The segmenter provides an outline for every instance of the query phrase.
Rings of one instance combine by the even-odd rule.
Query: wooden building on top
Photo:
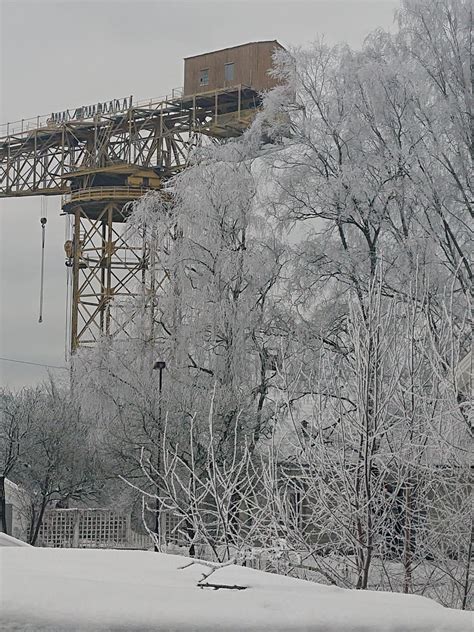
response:
[[[272,56],[275,50],[284,48],[275,40],[248,43],[211,52],[185,58],[184,77],[184,96],[219,90],[239,85],[249,88],[256,92],[262,92],[274,87],[278,82],[269,75],[269,71],[272,67]]]

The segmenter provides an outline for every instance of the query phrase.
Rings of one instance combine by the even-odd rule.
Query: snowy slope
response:
[[[4,533],[0,533],[0,547],[29,547],[30,545],[12,536],[10,536]]]
[[[8,547],[0,549],[0,630],[37,630],[52,632],[63,630],[154,630],[163,632],[194,631],[267,631],[372,632],[442,632],[472,632],[471,613],[450,610],[421,597],[384,593],[349,591],[265,573],[237,566],[226,567],[215,572],[207,581],[216,583],[249,586],[246,590],[214,590],[197,588],[196,583],[205,569],[199,565],[178,569],[190,560],[182,557],[138,551],[56,549],[41,549],[26,547]]]

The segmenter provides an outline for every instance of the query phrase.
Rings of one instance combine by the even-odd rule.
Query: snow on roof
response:
[[[244,590],[198,588],[197,584],[206,568],[200,565],[181,568],[189,562],[188,558],[141,551],[17,548],[0,549],[3,582],[1,594],[2,620],[3,629],[46,631],[56,630],[140,630],[228,632],[260,631],[289,632],[293,630],[319,632],[391,632],[404,630],[412,632],[467,632],[471,630],[471,617],[469,613],[446,609],[427,598],[392,593],[345,590],[236,566],[228,566],[215,572],[208,581],[221,584],[246,586]]]
[[[283,49],[283,46],[276,40],[264,40],[248,42],[241,44],[220,49],[210,51],[206,52],[185,57],[185,60],[197,57],[202,56],[208,55],[225,51],[252,45],[257,44],[274,43]]]
[[[21,489],[20,486],[15,483],[7,478],[5,478],[5,486],[10,488],[10,489],[18,491]]]

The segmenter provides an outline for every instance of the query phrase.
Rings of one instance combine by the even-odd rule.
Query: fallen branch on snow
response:
[[[233,565],[237,562],[235,558],[231,558],[228,561],[220,563],[211,562],[200,560],[192,561],[182,567],[178,567],[178,570],[183,570],[194,565],[199,565],[209,567],[210,571],[202,574],[202,578],[197,583],[198,588],[213,588],[214,590],[223,589],[243,590],[249,587],[246,586],[217,584],[212,584],[205,581],[215,572],[227,566]]]
[[[197,584],[199,588],[211,588],[215,590],[223,589],[238,590],[244,590],[248,588],[247,586],[235,585],[216,584],[212,583],[206,583],[208,582],[202,583],[204,581],[202,580]]]

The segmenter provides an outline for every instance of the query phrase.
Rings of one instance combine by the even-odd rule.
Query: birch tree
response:
[[[26,389],[18,393],[11,392],[3,388],[0,397],[0,444],[1,448],[0,467],[0,500],[1,506],[0,511],[2,518],[0,528],[3,532],[8,533],[7,527],[6,504],[6,490],[5,483],[7,478],[15,475],[17,469],[21,467],[21,463],[26,459],[31,447],[34,411],[34,407],[40,396],[39,391],[34,389]]]

